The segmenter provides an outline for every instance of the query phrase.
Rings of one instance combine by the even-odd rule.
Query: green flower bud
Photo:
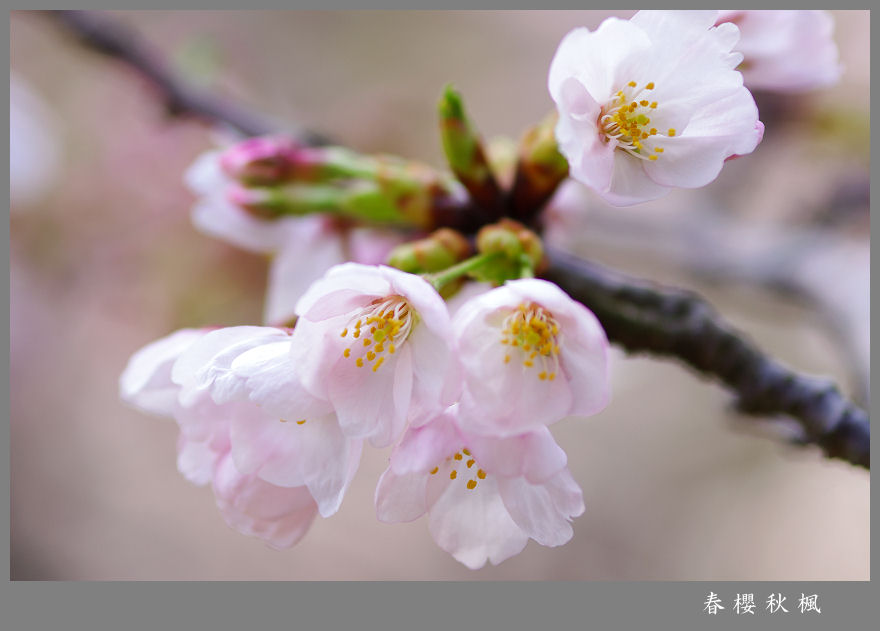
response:
[[[559,151],[555,135],[555,128],[559,115],[554,111],[538,124],[527,131],[520,142],[519,157],[511,197],[511,202],[516,216],[527,219],[541,209],[568,175],[568,163]]]
[[[441,136],[443,147],[452,172],[465,187],[476,204],[486,210],[500,214],[503,201],[503,196],[487,159],[481,138],[471,124],[466,115],[461,97],[451,86],[447,86],[439,105]]]
[[[533,232],[518,222],[505,218],[497,223],[483,227],[478,233],[476,239],[477,250],[481,253],[502,253],[510,261],[518,263],[525,258],[532,270],[537,269],[543,258],[543,246],[539,237]]]
[[[466,238],[456,231],[447,228],[443,228],[422,239],[408,243],[402,244],[393,249],[388,260],[389,265],[410,273],[427,273],[441,271],[467,258],[471,253],[471,247]]]

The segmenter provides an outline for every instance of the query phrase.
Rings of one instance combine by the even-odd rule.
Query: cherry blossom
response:
[[[451,321],[444,301],[433,287],[421,277],[388,267],[350,263],[334,267],[312,285],[296,306],[299,316],[291,343],[291,359],[300,370],[303,385],[313,396],[331,403],[347,437],[368,439],[377,447],[387,446],[400,437],[408,420],[419,424],[452,403],[458,395],[459,375],[451,347],[452,339]]]
[[[742,60],[742,54],[733,52],[739,33],[733,23],[714,26],[716,11],[640,11],[630,21],[609,17],[594,31],[578,27],[563,38],[551,64],[547,85],[560,113],[555,132],[560,152],[568,159],[571,176],[587,185],[613,205],[629,205],[660,197],[674,188],[697,188],[716,179],[726,158],[750,153],[759,144],[762,128],[754,101],[735,68]]]
[[[464,388],[461,400],[462,425],[471,431],[502,436],[513,435],[558,421],[569,415],[590,416],[602,410],[609,400],[608,343],[601,325],[588,309],[568,296],[554,284],[540,279],[519,279],[477,296],[460,308],[452,321],[464,377]]]
[[[235,465],[231,452],[230,420],[235,417],[234,404],[216,405],[206,391],[201,400],[193,400],[189,406],[183,406],[176,395],[181,388],[171,380],[172,365],[186,349],[209,333],[208,329],[184,329],[147,345],[133,355],[120,379],[120,392],[123,400],[136,407],[154,414],[175,417],[182,426],[178,444],[178,468],[187,479],[197,485],[211,484],[218,507],[228,525],[244,534],[260,538],[272,547],[285,548],[294,545],[305,535],[318,513],[318,506],[306,486],[284,487],[266,482],[255,475],[241,473]],[[210,422],[201,424],[210,428],[197,439],[186,432],[188,422],[205,414]]]
[[[188,347],[174,364],[171,379],[181,387],[179,399],[187,409],[199,409],[199,414],[188,414],[182,428],[190,438],[206,441],[213,434],[217,412],[228,416],[231,454],[237,468],[242,474],[253,474],[265,481],[283,487],[307,487],[317,503],[320,513],[325,517],[334,514],[339,508],[349,481],[360,459],[361,441],[345,437],[329,402],[310,395],[300,384],[298,368],[290,361],[291,336],[289,330],[270,327],[241,326],[219,329],[207,334]],[[206,397],[223,409],[201,411],[200,406]]]
[[[567,458],[545,427],[508,438],[477,436],[463,431],[458,423],[456,406],[452,406],[426,425],[409,429],[392,454],[389,466],[378,482],[375,499],[378,519],[390,523],[412,521],[427,513],[431,535],[439,546],[469,568],[478,569],[488,561],[496,565],[522,551],[530,538],[547,547],[565,544],[573,535],[570,520],[584,512],[582,493],[566,466]]]
[[[743,75],[745,83],[749,88],[781,92],[801,92],[832,85],[840,79],[841,69],[838,59],[838,49],[833,38],[833,20],[828,12],[817,10],[727,10],[719,12],[716,24],[733,23],[740,29],[741,37],[734,50],[743,53],[744,59],[738,69]]]

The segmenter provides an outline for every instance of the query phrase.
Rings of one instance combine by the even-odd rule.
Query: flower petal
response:
[[[528,536],[545,546],[557,546],[566,543],[573,536],[573,530],[569,521],[572,514],[560,510],[555,501],[555,494],[563,495],[563,491],[555,487],[552,493],[549,486],[530,484],[522,478],[507,478],[498,480],[498,488],[505,507],[513,520]],[[567,485],[564,490],[571,492]]]
[[[496,565],[522,551],[528,541],[528,537],[510,517],[499,494],[495,480],[490,477],[480,482],[475,489],[469,491],[464,484],[449,484],[444,492],[431,507],[429,518],[429,529],[437,544],[457,560],[471,569],[480,569],[487,560]]]
[[[375,496],[376,513],[379,520],[386,523],[395,523],[412,521],[422,516],[427,511],[426,500],[426,486],[429,475],[422,473],[412,473],[397,475],[389,468],[381,476],[376,489]]]

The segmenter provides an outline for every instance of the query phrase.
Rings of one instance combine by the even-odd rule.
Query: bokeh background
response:
[[[433,544],[424,521],[389,526],[376,521],[371,498],[389,450],[368,450],[339,514],[317,523],[297,547],[280,553],[225,526],[209,489],[192,486],[175,471],[176,424],[131,411],[118,401],[117,379],[133,350],[180,327],[259,323],[267,261],[196,232],[188,217],[194,199],[182,184],[182,173],[199,153],[214,146],[215,132],[196,122],[166,119],[151,88],[124,66],[85,50],[39,13],[12,12],[10,45],[13,107],[12,135],[33,159],[12,167],[10,230],[11,452],[11,578],[20,580],[219,579],[365,580],[480,579],[715,580],[865,580],[869,578],[869,474],[816,451],[787,444],[779,424],[737,415],[727,392],[672,361],[612,353],[613,399],[606,411],[588,420],[565,420],[553,429],[585,494],[586,513],[575,520],[572,542],[553,550],[530,542],[524,552],[498,566],[470,572]],[[846,393],[864,402],[868,366],[869,16],[864,12],[833,12],[845,72],[839,85],[798,97],[757,96],[768,134],[755,154],[728,164],[718,181],[701,191],[679,192],[658,203],[613,211],[576,191],[556,203],[567,247],[634,274],[697,290],[761,347],[800,371],[833,377]],[[278,117],[330,135],[357,150],[391,152],[442,165],[435,104],[447,81],[458,86],[483,134],[517,136],[551,109],[545,74],[560,38],[576,25],[597,26],[608,12],[140,12],[112,14],[158,47],[184,76]]]

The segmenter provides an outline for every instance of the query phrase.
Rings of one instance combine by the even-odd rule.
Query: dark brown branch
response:
[[[819,445],[829,457],[836,457],[870,469],[870,429],[868,414],[844,398],[832,382],[796,373],[764,354],[726,323],[705,300],[690,292],[661,288],[556,250],[549,250],[550,267],[541,276],[555,283],[594,312],[607,332],[609,340],[631,352],[670,356],[681,360],[699,372],[716,378],[737,393],[739,410],[752,415],[787,415],[797,420],[803,431],[803,442]]]
[[[163,98],[167,112],[173,116],[193,116],[213,124],[222,123],[247,136],[262,135],[278,131],[280,124],[258,115],[252,111],[212,93],[195,89],[180,78],[163,60],[163,56],[149,46],[134,32],[107,15],[83,11],[53,11],[45,13],[54,18],[79,39],[80,43],[89,48],[125,63],[146,78]],[[308,132],[300,132],[301,140],[307,144],[323,144],[323,136]]]
[[[870,427],[867,413],[846,400],[830,381],[797,374],[760,352],[754,345],[726,324],[703,298],[688,292],[661,288],[549,248],[550,267],[541,275],[559,286],[596,313],[611,341],[630,351],[678,358],[700,373],[714,377],[735,391],[741,411],[756,415],[788,415],[798,421],[803,431],[803,442],[818,445],[829,455],[869,469],[870,465]],[[125,62],[142,72],[159,90],[172,114],[191,114],[213,123],[227,124],[250,136],[278,132],[278,126],[212,94],[194,91],[174,75],[138,38],[104,16],[78,12],[57,12],[52,14],[79,36],[85,45]],[[452,226],[471,233],[480,227],[470,204],[446,209],[436,215],[437,227]],[[321,142],[321,138],[307,134],[305,142]]]

